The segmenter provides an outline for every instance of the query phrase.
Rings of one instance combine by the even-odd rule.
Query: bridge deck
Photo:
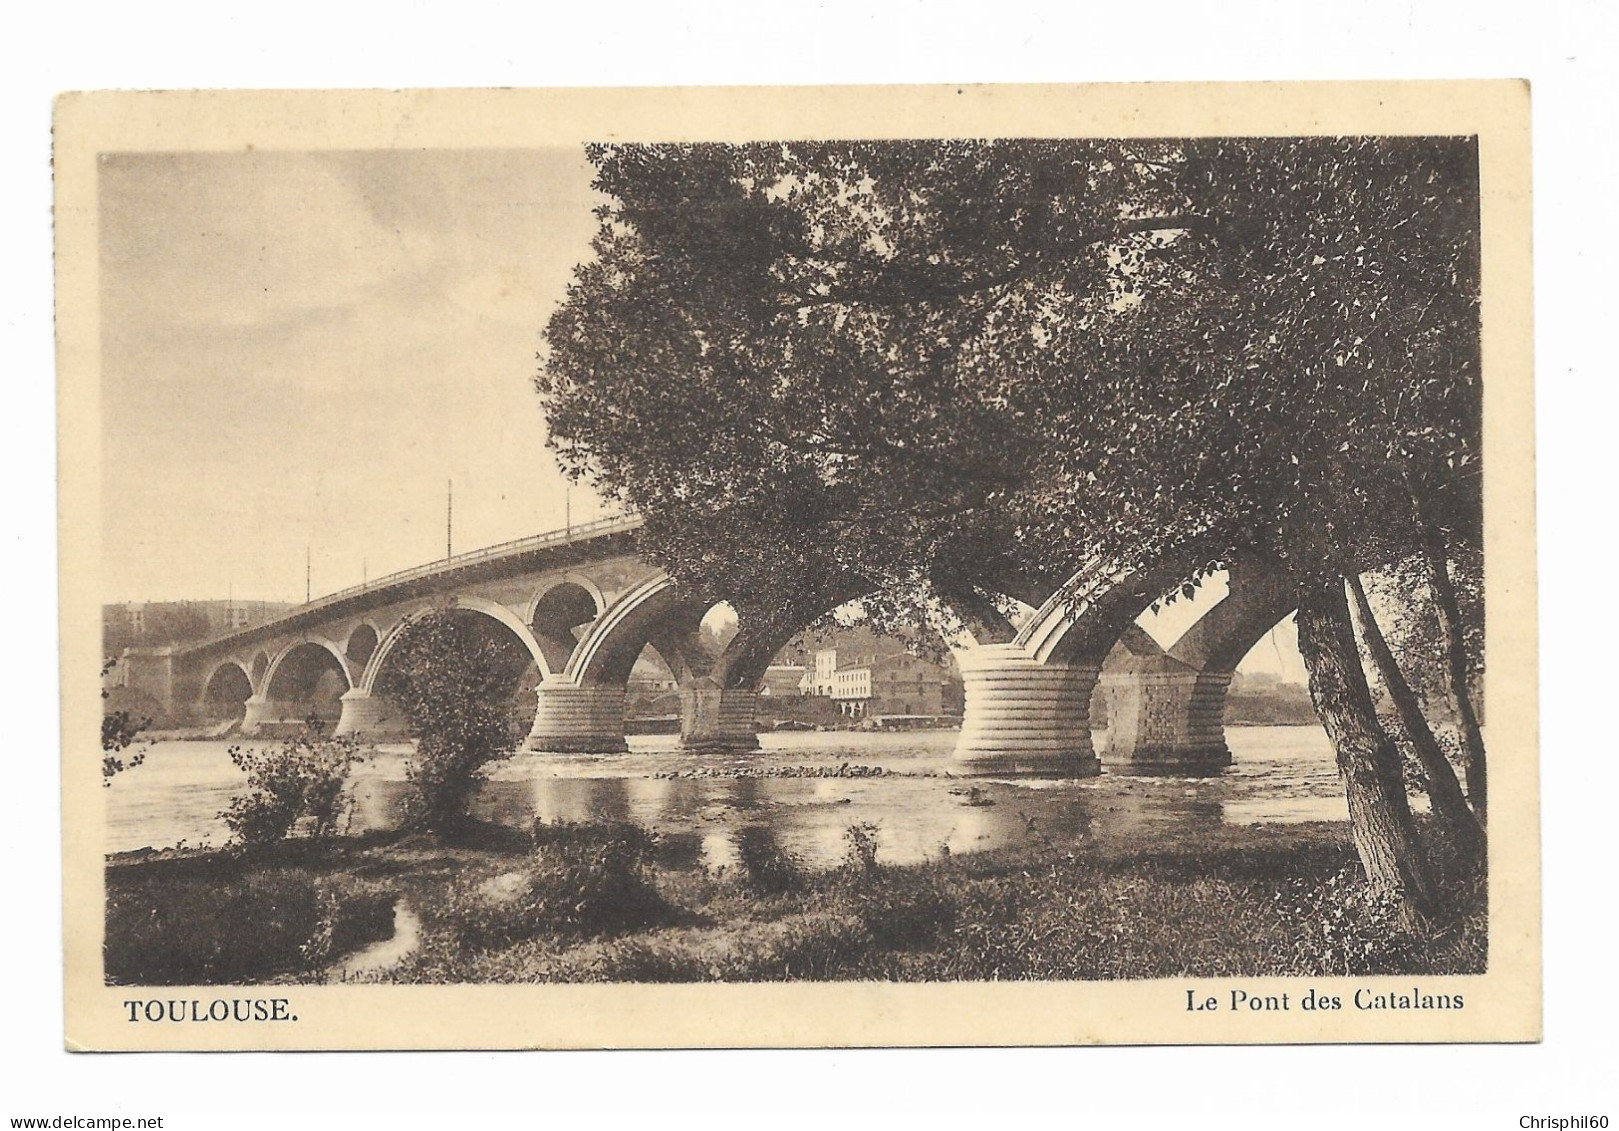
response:
[[[173,648],[176,653],[185,654],[209,650],[224,644],[234,644],[265,636],[273,636],[313,617],[355,600],[387,598],[390,590],[405,589],[415,583],[437,581],[479,566],[528,556],[551,549],[573,546],[634,532],[644,524],[639,516],[613,516],[486,547],[423,564],[327,594],[289,610],[276,617],[245,628],[236,629]]]

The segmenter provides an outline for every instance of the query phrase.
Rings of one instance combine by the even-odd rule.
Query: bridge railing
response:
[[[399,571],[327,594],[295,607],[274,618],[212,637],[198,644],[207,645],[250,631],[257,631],[307,614],[354,597],[413,580],[455,570],[484,561],[519,555],[548,547],[568,544],[638,529],[644,521],[636,515],[603,518],[466,552]]]

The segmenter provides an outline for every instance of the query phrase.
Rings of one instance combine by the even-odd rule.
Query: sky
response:
[[[529,535],[564,524],[563,482],[545,446],[545,424],[532,384],[541,331],[595,230],[591,173],[581,150],[573,150],[107,155],[101,169],[104,481],[104,550],[110,563],[108,600],[241,599],[302,600],[307,546],[315,596],[443,555],[447,480],[454,479],[454,545],[457,552]],[[600,506],[586,489],[572,490],[573,520],[592,518]]]
[[[602,514],[601,503],[583,486],[568,491],[545,445],[545,422],[532,386],[543,327],[577,264],[589,258],[597,198],[582,149],[105,154],[101,167],[104,486],[103,533],[111,601],[196,599],[303,600],[307,551],[314,596],[444,555],[448,482],[453,480],[453,548],[459,552],[526,536]],[[1218,579],[1197,595],[1143,616],[1141,625],[1166,645],[1225,592]],[[1256,647],[1243,668],[1304,678],[1290,621]]]

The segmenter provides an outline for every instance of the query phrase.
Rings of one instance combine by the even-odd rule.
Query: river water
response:
[[[661,835],[666,850],[714,867],[734,862],[736,834],[746,826],[768,826],[778,842],[813,866],[829,866],[844,858],[850,825],[876,826],[879,859],[890,864],[985,850],[1032,840],[1060,846],[1160,830],[1166,838],[1189,826],[1347,820],[1345,801],[1326,735],[1313,727],[1229,727],[1234,765],[1215,778],[1137,778],[1109,774],[1080,780],[962,779],[950,755],[957,735],[951,731],[886,734],[847,732],[762,734],[763,750],[749,755],[703,756],[678,752],[675,736],[632,736],[629,754],[564,756],[521,753],[497,765],[474,803],[475,815],[521,828],[542,821],[631,821]],[[142,765],[117,776],[107,791],[107,852],[224,843],[228,833],[217,815],[243,785],[243,776],[227,757],[227,741],[176,741],[151,744]],[[401,816],[407,746],[383,746],[354,772],[352,831],[391,827]],[[881,769],[881,776],[824,776],[844,766]],[[1105,732],[1097,732],[1097,749],[1105,749]]]

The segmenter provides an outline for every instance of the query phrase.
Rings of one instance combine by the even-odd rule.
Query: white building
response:
[[[833,697],[838,666],[838,650],[834,648],[818,650],[815,655],[815,664],[812,672],[806,672],[807,694],[826,697]]]

